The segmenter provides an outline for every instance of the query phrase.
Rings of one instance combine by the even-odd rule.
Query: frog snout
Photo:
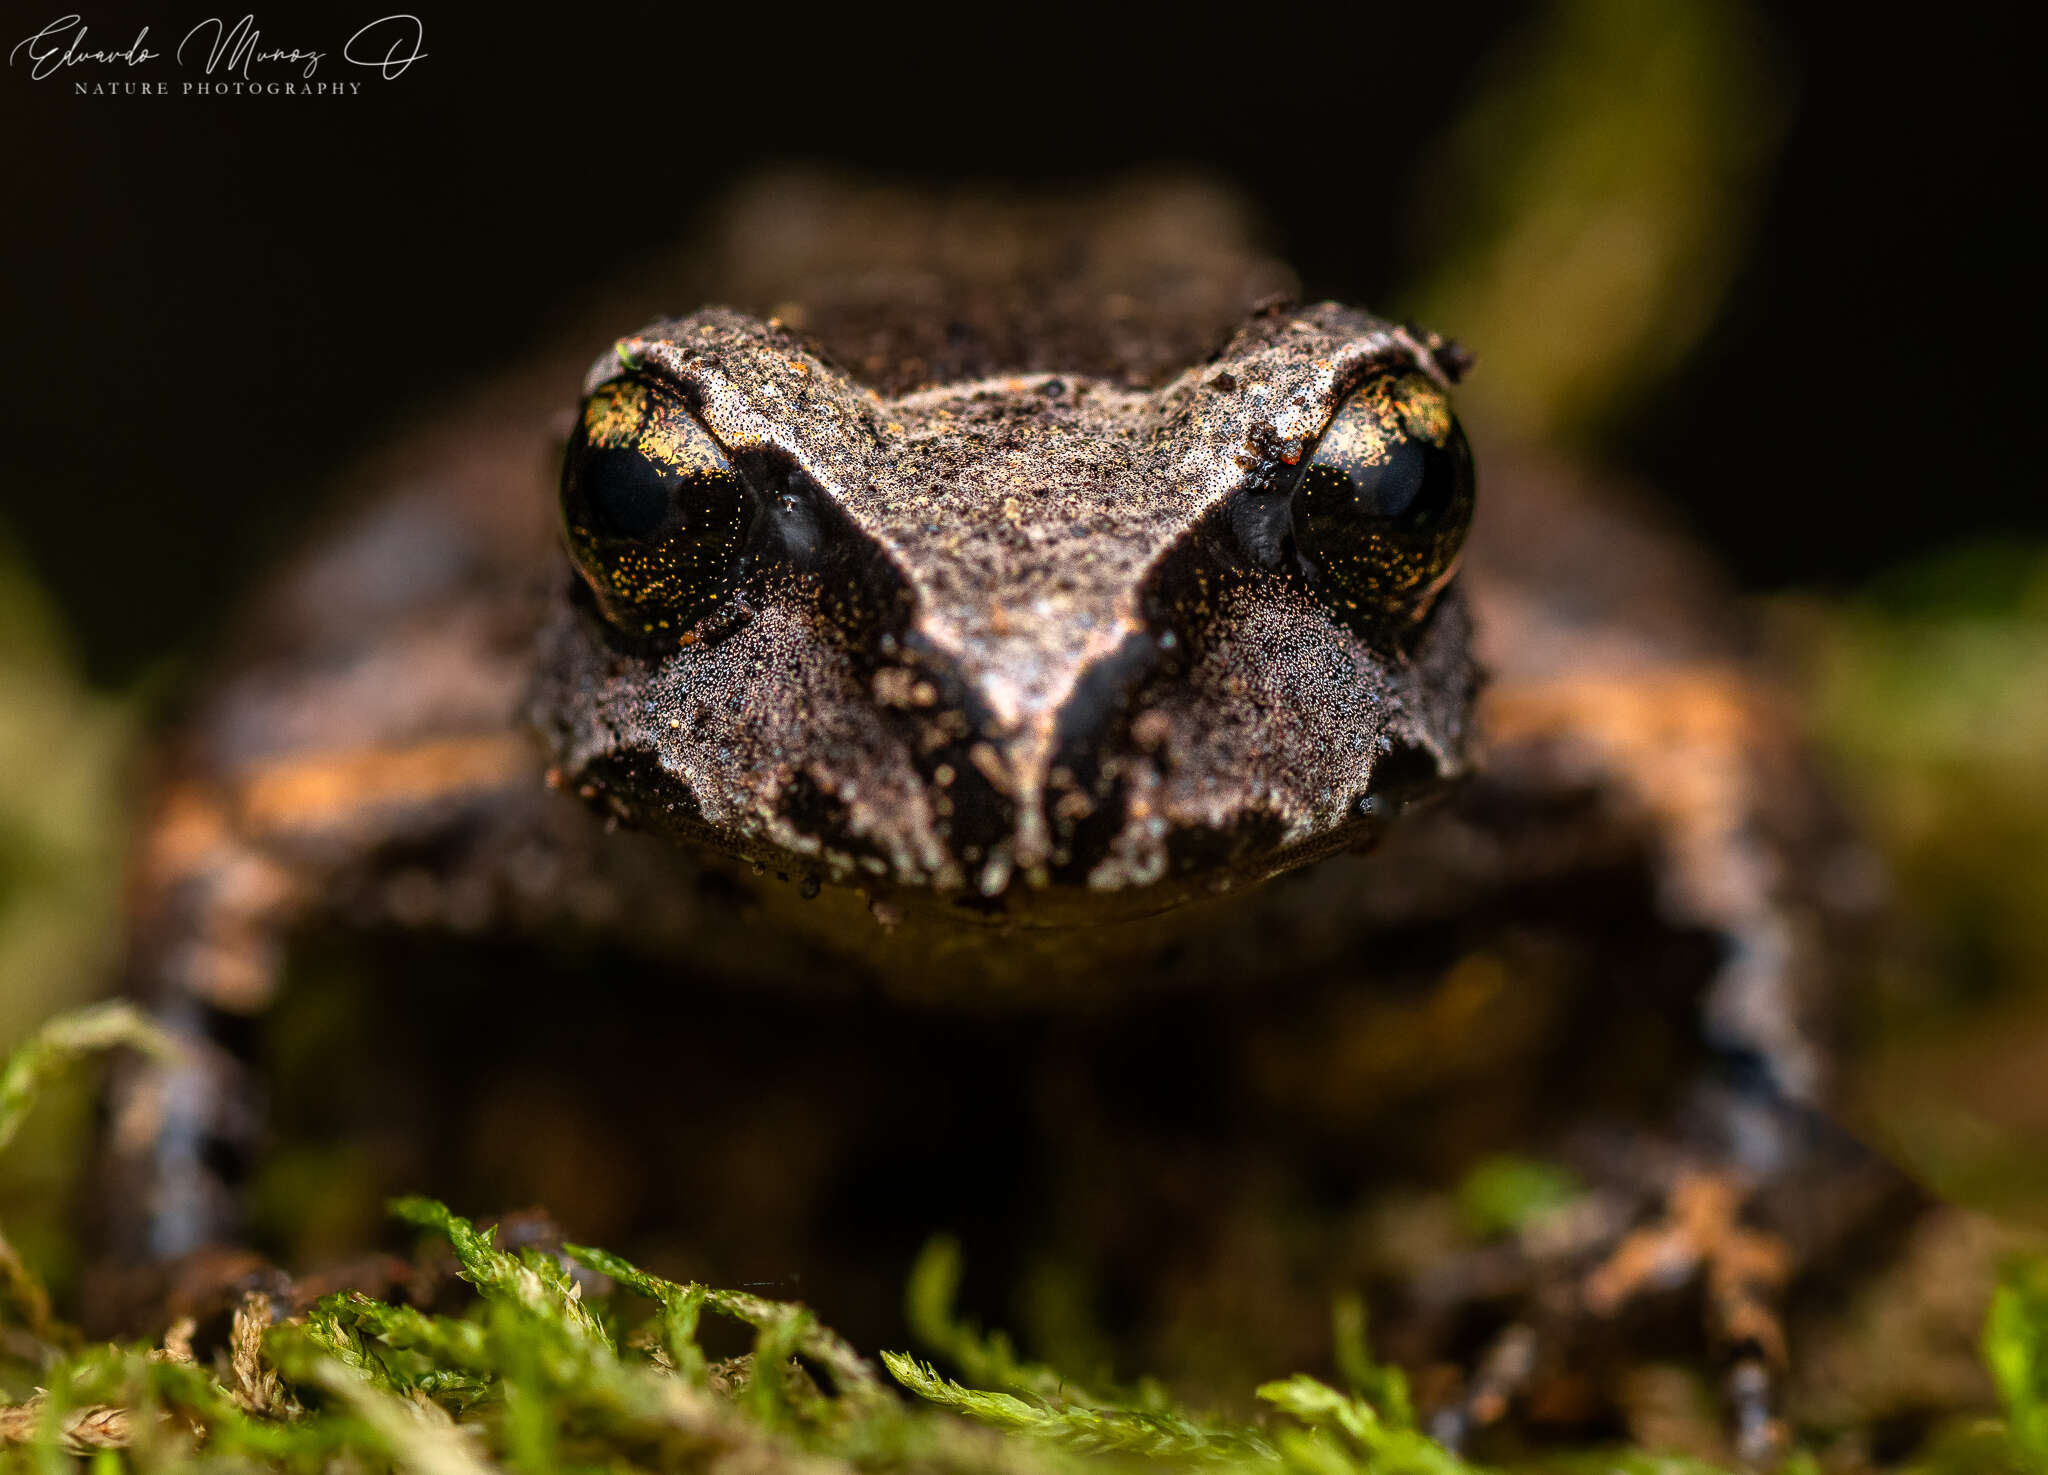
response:
[[[903,728],[907,747],[925,780],[937,831],[972,889],[993,898],[1018,883],[1040,886],[1081,880],[1095,837],[1121,828],[1124,803],[1118,758],[1136,695],[1161,662],[1158,642],[1147,630],[1126,628],[1114,639],[1083,642],[1080,650],[979,649],[965,657],[927,640],[907,642],[911,661],[876,673],[876,701]]]

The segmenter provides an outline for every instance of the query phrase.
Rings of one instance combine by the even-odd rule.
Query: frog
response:
[[[1464,1142],[1542,1122],[1584,1185],[1570,1212],[1401,1268],[1386,1345],[1433,1381],[1431,1430],[1456,1445],[1505,1427],[1635,1335],[1634,1307],[1676,1305],[1691,1354],[1720,1380],[1735,1451],[1760,1462],[1785,1445],[1786,1305],[1807,1272],[1911,1211],[1918,1191],[1832,1120],[1841,1021],[1868,921],[1867,854],[1826,796],[1791,705],[1743,642],[1737,608],[1708,561],[1627,490],[1507,437],[1466,432],[1454,396],[1476,359],[1452,339],[1336,302],[1306,302],[1239,199],[1210,181],[1162,180],[1053,195],[945,193],[797,173],[744,188],[686,248],[594,296],[556,334],[354,470],[333,528],[253,599],[235,645],[166,740],[134,852],[125,985],[180,1045],[121,1074],[106,1109],[103,1233],[122,1265],[174,1267],[245,1237],[241,1189],[265,1137],[259,1027],[311,938],[353,929],[400,937],[619,937],[679,1040],[723,998],[773,994],[822,1056],[897,1077],[930,1068],[935,1108],[1016,1087],[972,1055],[1000,1035],[1060,1106],[1042,1186],[1069,1238],[1141,1325],[1253,1326],[1261,1314],[1200,1287],[1252,1285],[1277,1205],[1317,1219],[1324,1300],[1378,1254],[1358,1194],[1391,1163],[1440,1175]],[[835,1084],[813,1130],[824,1142],[863,1097]],[[786,1198],[823,1169],[821,1148],[777,1179]]]

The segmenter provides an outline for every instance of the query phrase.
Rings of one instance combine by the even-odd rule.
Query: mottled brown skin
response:
[[[333,926],[623,933],[635,951],[740,989],[872,977],[892,996],[957,1005],[1171,999],[1239,1043],[1230,1077],[1248,1115],[1206,1138],[1117,1137],[1072,1144],[1071,1182],[1093,1181],[1089,1152],[1129,1153],[1118,1210],[1085,1232],[1104,1276],[1146,1277],[1163,1315],[1200,1315],[1203,1256],[1256,1285],[1232,1237],[1294,1191],[1269,1142],[1308,1141],[1297,1184],[1385,1155],[1380,1116],[1423,1166],[1474,1124],[1558,1120],[1599,1187],[1581,1239],[1489,1249],[1480,1281],[1509,1334],[1439,1417],[1448,1435],[1494,1419],[1659,1278],[1707,1286],[1707,1349],[1727,1361],[1745,1450],[1771,1447],[1768,1377],[1785,1359],[1775,1305],[1791,1271],[1853,1230],[1884,1176],[1823,1122],[1842,921],[1856,861],[1815,796],[1794,732],[1728,635],[1735,626],[1711,575],[1623,501],[1528,453],[1481,445],[1480,514],[1456,582],[1380,623],[1346,624],[1314,590],[1245,556],[1237,512],[1312,448],[1352,389],[1387,370],[1447,384],[1459,363],[1440,341],[1335,304],[1297,306],[1229,201],[1197,186],[1147,185],[1090,202],[940,204],[892,191],[793,178],[744,193],[681,266],[605,302],[594,325],[439,414],[355,479],[372,496],[258,605],[237,661],[196,706],[166,764],[135,863],[131,987],[194,1042],[186,1065],[128,1076],[110,1120],[122,1251],[172,1261],[236,1234],[231,1170],[259,1133],[244,1066],[207,1040],[218,1022],[267,1009],[294,936]],[[605,623],[563,557],[554,492],[569,411],[626,363],[672,387],[763,490],[774,555],[754,561],[732,615],[656,648]],[[1474,1295],[1462,1269],[1416,1276],[1403,1351],[1418,1362],[1462,1353],[1450,1308]],[[1602,1077],[1637,1080],[1661,1106],[1619,1137],[1567,1119]],[[1350,1277],[1371,1272],[1339,1213],[1319,1263]],[[1634,1031],[1676,1001],[1690,1040],[1659,1055]],[[710,306],[614,337],[676,301]]]

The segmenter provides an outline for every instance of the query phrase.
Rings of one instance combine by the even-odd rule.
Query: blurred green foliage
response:
[[[1431,156],[1422,197],[1408,209],[1423,270],[1402,310],[1477,349],[1482,367],[1460,391],[1461,414],[1499,433],[1580,445],[1615,424],[1657,380],[1684,360],[1713,321],[1754,225],[1761,189],[1789,111],[1790,89],[1751,10],[1713,0],[1560,0],[1495,57],[1463,117]]]
[[[1816,711],[1827,743],[1871,802],[1868,808],[1894,859],[1901,888],[1931,928],[1939,966],[1979,998],[2048,989],[2048,735],[2048,550],[2007,544],[1982,544],[1948,551],[1894,571],[1857,597],[1826,607],[1814,624]]]
[[[120,939],[118,899],[125,825],[126,778],[133,726],[129,704],[90,691],[79,678],[60,623],[0,530],[0,1048],[7,1048],[53,1011],[107,989]],[[90,1099],[74,1088],[46,1106],[27,1140],[18,1144],[0,1181],[0,1222],[11,1224],[22,1251],[62,1274],[71,1248],[60,1217]]]
[[[1873,1003],[1875,1035],[1863,1064],[1866,1113],[1919,1172],[1947,1193],[1994,1211],[2048,1225],[2048,1086],[2039,1063],[2048,1056],[2048,652],[2048,549],[1986,543],[1947,551],[1895,571],[1849,599],[1787,599],[1778,610],[1807,668],[1813,722],[1858,815],[1886,855],[1899,935]]]
[[[1460,1212],[1470,1232],[1482,1237],[1513,1232],[1546,1211],[1558,1209],[1573,1201],[1581,1188],[1568,1171],[1556,1163],[1504,1155],[1487,1158],[1476,1165],[1459,1185],[1457,1196]]]
[[[2035,1469],[2048,1469],[2048,1261],[2028,1260],[2016,1263],[2007,1274],[1994,1298],[1985,1336],[1985,1357],[2009,1413],[2011,1443]]]
[[[4,536],[0,534],[0,980],[0,1040],[15,1038],[54,1006],[98,984],[111,955],[122,822],[122,764],[131,730],[125,705],[88,691],[79,679],[59,621]]]

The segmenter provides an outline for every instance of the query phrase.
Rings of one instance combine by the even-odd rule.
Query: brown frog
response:
[[[1443,1184],[1487,1142],[1568,1155],[1588,1185],[1573,1212],[1400,1273],[1386,1332],[1405,1360],[1437,1368],[1436,1430],[1455,1440],[1519,1407],[1597,1418],[1587,1370],[1625,1361],[1638,1304],[1689,1307],[1695,1351],[1722,1366],[1740,1448],[1758,1457],[1782,1439],[1774,1382],[1787,1357],[1778,1308],[1798,1269],[1867,1228],[1901,1185],[1826,1122],[1835,997],[1855,973],[1843,892],[1860,854],[1838,831],[1710,573],[1625,499],[1511,446],[1471,451],[1451,404],[1466,355],[1441,337],[1333,303],[1301,304],[1232,201],[1199,185],[1135,186],[1094,199],[945,201],[811,178],[745,191],[684,260],[591,309],[579,330],[414,432],[355,479],[372,496],[258,605],[244,649],[183,725],[138,847],[130,984],[192,1048],[119,1084],[109,1126],[116,1245],[136,1260],[173,1263],[240,1234],[236,1188],[262,1130],[247,1021],[267,1010],[300,940],[346,928],[625,937],[638,975],[633,1032],[706,1039],[719,1000],[774,995],[783,1038],[822,1071],[789,1141],[847,1143],[873,1101],[913,1099],[928,1117],[1029,1098],[1015,1169],[1019,1255],[1078,1260],[1127,1346],[1234,1336],[1272,1357],[1314,1355],[1254,1305],[1311,1303],[1389,1268],[1367,1191],[1402,1177]],[[706,1183],[783,1227],[789,1268],[823,1265],[858,1213],[821,1146],[788,1152],[772,1193]],[[703,1138],[719,1124],[692,1117],[642,1135]]]

